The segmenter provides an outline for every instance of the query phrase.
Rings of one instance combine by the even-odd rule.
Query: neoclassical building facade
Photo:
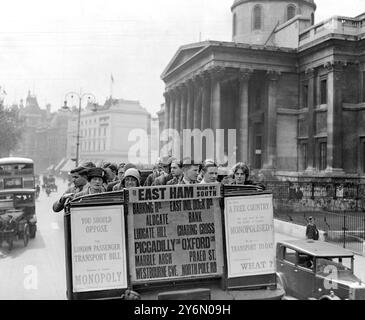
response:
[[[248,163],[252,168],[269,170],[276,173],[312,175],[365,175],[365,14],[352,18],[335,16],[314,25],[316,5],[313,0],[235,0],[231,8],[233,17],[231,42],[206,41],[181,46],[160,77],[165,83],[165,103],[160,115],[163,119],[164,128],[172,128],[180,132],[184,129],[225,129],[226,136],[229,129],[236,129],[237,159]],[[229,146],[224,143],[225,152],[229,153]]]

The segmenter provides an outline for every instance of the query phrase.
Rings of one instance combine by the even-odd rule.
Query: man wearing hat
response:
[[[70,171],[73,186],[67,189],[60,199],[53,204],[53,211],[55,212],[59,212],[63,210],[64,208],[65,203],[68,198],[72,198],[75,194],[80,192],[84,190],[87,186],[87,173],[89,168],[84,166],[80,166]]]
[[[171,173],[171,164],[175,158],[173,157],[163,157],[160,163],[160,167],[162,172],[160,176],[158,176],[152,184],[152,186],[161,185],[166,185],[169,180],[173,179],[173,175]]]
[[[96,168],[91,168],[88,170],[87,177],[89,183],[87,187],[82,191],[76,194],[75,193],[75,198],[78,197],[93,194],[106,192],[106,190],[104,186],[105,178],[106,180],[106,175],[104,169],[99,167],[94,167]]]
[[[189,158],[185,158],[183,162],[183,175],[181,179],[179,180],[178,184],[193,184],[197,183],[197,179],[199,174],[200,164]]]

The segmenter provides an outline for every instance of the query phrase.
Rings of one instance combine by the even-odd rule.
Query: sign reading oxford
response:
[[[96,291],[127,288],[127,270],[124,217],[123,210],[123,206],[109,206],[101,207],[96,207],[74,208],[71,217],[71,228],[73,288],[73,292],[81,292]]]
[[[221,215],[221,210],[219,205],[220,191],[220,184],[198,185],[181,185],[137,188],[129,189],[128,220],[130,262],[131,268],[132,282],[139,283],[154,280],[159,281],[177,279],[217,276],[223,274]]]

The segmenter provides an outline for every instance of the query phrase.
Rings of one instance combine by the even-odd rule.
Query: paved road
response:
[[[65,191],[66,185],[59,182],[58,185],[61,186],[58,193],[52,193],[49,198],[43,191],[36,203],[36,211],[38,222],[38,229],[35,239],[30,239],[28,246],[24,248],[22,240],[15,241],[13,250],[9,253],[7,249],[7,244],[3,243],[3,248],[0,248],[0,299],[19,300],[25,299],[30,300],[37,299],[41,300],[45,299],[56,300],[66,299],[65,271],[63,224],[63,213],[57,214],[53,213],[51,206],[58,196]]]

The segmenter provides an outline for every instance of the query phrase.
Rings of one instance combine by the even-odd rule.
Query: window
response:
[[[322,79],[320,83],[320,100],[321,104],[327,104],[327,79]]]
[[[304,84],[303,87],[303,108],[308,108],[308,84]]]
[[[296,9],[294,5],[288,5],[287,10],[287,20],[288,20],[292,19],[295,15],[296,13]]]
[[[365,102],[365,71],[363,71],[362,74],[362,102]]]
[[[300,153],[299,157],[300,163],[300,170],[306,170],[308,166],[308,146],[307,142],[304,142],[300,144]]]
[[[308,255],[303,253],[298,253],[298,266],[309,269],[313,269],[314,262],[313,261],[313,256]]]
[[[319,145],[319,170],[325,170],[327,165],[327,143],[325,142],[320,142]]]
[[[236,23],[237,23],[236,19],[237,21],[236,13],[234,13],[233,16],[233,27],[232,25],[233,31],[233,36],[236,36],[237,28],[236,30],[237,26]]]
[[[260,5],[256,5],[253,10],[253,29],[256,30],[260,30],[262,27],[262,7]]]
[[[291,263],[295,264],[296,262],[296,251],[292,249],[288,248],[285,248],[284,255],[284,260],[285,260]]]

